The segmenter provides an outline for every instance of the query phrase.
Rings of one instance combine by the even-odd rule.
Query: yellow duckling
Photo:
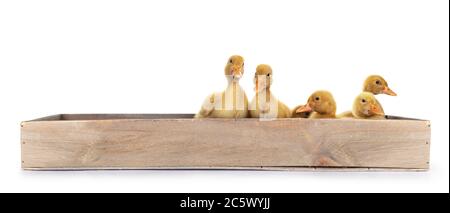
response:
[[[369,92],[374,94],[375,95],[382,94],[386,94],[392,96],[397,96],[397,95],[393,90],[392,91],[388,85],[387,81],[382,77],[378,75],[370,75],[365,81],[363,87],[363,92]]]
[[[300,113],[311,112],[309,118],[317,119],[322,118],[336,118],[336,103],[334,99],[334,98],[330,92],[321,90],[323,91],[317,91],[312,94],[309,98],[307,104],[303,106],[299,106],[295,113]]]
[[[262,64],[257,66],[254,79],[255,87],[255,96],[251,102],[249,111],[252,118],[287,118],[291,117],[291,112],[289,108],[285,104],[280,101],[271,93],[270,88],[273,81],[272,76],[272,68],[268,65]]]
[[[397,95],[388,85],[387,81],[382,77],[378,75],[372,75],[368,77],[367,77],[363,85],[363,92],[367,92],[371,93],[375,95],[382,94],[384,94],[392,96],[397,96]],[[349,117],[354,117],[352,111],[346,111],[348,112],[341,113],[338,117],[342,118]],[[383,114],[384,114],[384,110],[381,106],[377,99],[377,104],[381,107],[380,109]]]
[[[384,112],[382,111],[382,107],[373,94],[369,92],[363,92],[356,97],[354,102],[353,105],[352,114],[354,118],[363,119],[385,119]]]
[[[234,55],[229,58],[225,67],[225,74],[228,81],[228,85],[225,91],[219,93],[215,93],[208,96],[205,100],[202,106],[200,111],[195,115],[195,118],[244,118],[249,117],[248,108],[248,99],[243,88],[239,85],[239,81],[244,73],[244,58],[238,55]]]

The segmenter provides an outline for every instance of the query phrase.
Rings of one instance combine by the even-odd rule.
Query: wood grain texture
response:
[[[116,171],[129,170],[162,170],[167,171],[182,170],[186,171],[193,170],[204,170],[227,171],[238,171],[242,170],[251,171],[284,171],[289,172],[293,171],[308,172],[413,172],[425,172],[429,169],[418,169],[396,168],[375,168],[353,167],[128,167],[124,168],[114,167],[86,167],[82,168],[60,167],[58,168],[27,168],[24,170],[31,171],[80,171],[97,170],[108,171],[112,170]]]
[[[178,169],[203,168],[214,169],[239,168],[271,170],[294,170],[324,168],[330,169],[377,170],[388,169],[425,170],[429,168],[430,126],[428,121],[418,120],[349,120],[323,119],[319,120],[297,119],[284,119],[268,121],[261,121],[257,119],[209,119],[195,120],[189,115],[60,115],[60,120],[38,120],[22,123],[22,168],[32,170],[47,169],[51,170],[78,169],[140,169],[153,168]]]

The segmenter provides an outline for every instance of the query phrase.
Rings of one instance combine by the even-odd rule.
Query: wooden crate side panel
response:
[[[84,167],[82,168],[60,167],[58,168],[24,168],[25,170],[30,171],[78,171],[101,170],[107,171],[136,170],[163,170],[167,171],[178,170],[182,170],[186,171],[193,170],[203,170],[226,171],[237,171],[241,170],[254,171],[283,171],[318,172],[425,172],[429,169],[419,169],[397,168],[375,168],[353,167],[126,167],[122,168],[118,167]]]
[[[365,121],[343,120],[281,120],[265,122],[256,120],[186,120],[108,120],[44,122],[28,122],[22,126],[22,159],[24,168],[129,168],[152,167],[356,167],[428,169],[430,131],[425,121]]]

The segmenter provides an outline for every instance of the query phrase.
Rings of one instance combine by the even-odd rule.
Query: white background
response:
[[[308,1],[267,0],[249,1],[234,0],[220,1],[196,0],[131,1],[0,1],[0,126],[0,192],[445,192],[449,192],[449,11],[448,0]],[[332,90],[338,104],[338,112],[350,109],[353,98],[360,92],[363,80],[369,74],[384,75],[399,97],[377,96],[388,114],[432,120],[432,147],[431,171],[424,173],[316,173],[294,172],[206,171],[27,172],[20,169],[20,121],[61,113],[195,113],[208,93],[222,90],[227,84],[222,72],[227,59],[232,54],[242,54],[246,60],[246,72],[241,82],[249,97],[253,96],[252,76],[258,63],[272,64],[274,72],[273,92],[283,101],[292,107],[305,101],[310,93],[318,89]]]

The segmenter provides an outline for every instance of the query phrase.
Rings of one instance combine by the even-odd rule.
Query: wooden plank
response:
[[[232,171],[246,170],[249,171],[284,171],[291,172],[289,171],[310,172],[425,172],[429,169],[417,169],[395,168],[370,168],[356,167],[352,168],[348,167],[128,167],[124,168],[110,167],[112,168],[104,167],[94,167],[74,168],[70,168],[66,167],[64,168],[25,168],[25,170],[34,171],[81,171],[98,170],[111,171],[134,170],[164,170],[168,171],[177,170],[209,170]]]
[[[38,121],[24,122],[22,126],[22,168],[27,169],[62,169],[66,168],[77,169],[95,168],[99,169],[170,168],[243,168],[263,167],[268,168],[290,167],[371,168],[427,170],[429,166],[430,127],[428,121],[412,120],[339,120],[323,119],[319,120],[297,119],[287,119],[268,121],[260,121],[256,119],[211,119],[197,120],[184,118],[170,119],[122,119],[111,116],[107,119],[93,120],[97,118],[78,120],[74,118],[55,121]]]

